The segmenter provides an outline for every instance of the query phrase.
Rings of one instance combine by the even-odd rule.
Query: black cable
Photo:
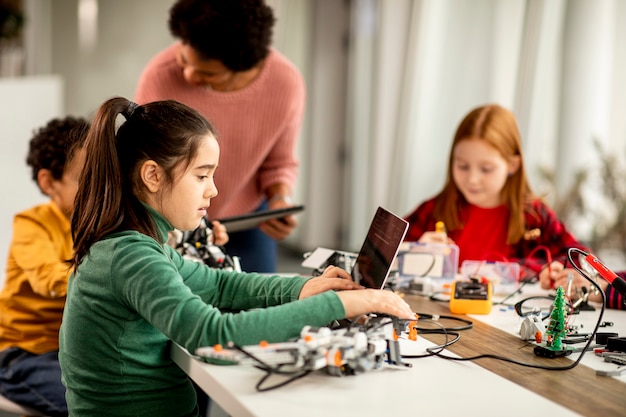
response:
[[[420,253],[423,254],[427,254],[431,256],[431,262],[429,266],[424,273],[423,273],[417,276],[421,277],[425,277],[430,273],[434,266],[436,262],[436,259],[435,254],[429,253]],[[410,253],[412,252],[407,252]]]
[[[542,266],[540,270],[533,275],[520,280],[520,285],[515,291],[511,293],[506,296],[501,300],[492,304],[495,305],[512,306],[505,303],[507,300],[518,294],[521,294],[523,287],[529,284],[535,283],[539,281],[539,275],[546,269],[550,266],[550,263],[547,263]]]
[[[277,366],[273,366],[266,363],[256,356],[252,354],[243,348],[239,346],[229,342],[229,346],[237,350],[242,353],[249,358],[257,362],[258,363],[255,367],[266,372],[271,373],[283,375],[292,375],[297,373],[297,370],[290,371],[286,371],[279,369],[283,366],[292,364],[278,364]]]
[[[528,284],[533,282],[535,281],[529,280],[522,280],[524,281],[520,281],[520,286],[514,291],[506,296],[501,300],[497,302],[494,302],[493,305],[499,305],[508,306],[508,305],[504,303],[509,299],[518,294],[521,294],[522,292],[523,287]]]
[[[228,346],[240,352],[257,363],[255,367],[265,372],[265,373],[257,383],[255,387],[259,392],[267,391],[282,387],[296,380],[305,377],[314,371],[297,369],[291,370],[286,370],[280,369],[284,366],[293,365],[292,363],[279,364],[275,366],[270,365],[257,356],[248,351],[242,347],[230,342]],[[390,323],[391,319],[381,316],[382,320],[373,323],[368,319],[362,324],[358,324],[359,318],[351,323],[349,328],[356,328],[365,329],[370,332],[374,331],[383,326]],[[263,385],[273,375],[291,376],[276,384],[264,387]]]
[[[439,348],[440,352],[447,347],[457,342],[460,338],[460,333],[453,331],[448,331],[442,324],[437,321],[431,320],[426,320],[440,327],[439,329],[425,329],[421,331],[421,334],[441,334],[445,335],[445,340],[444,344],[435,346],[434,348]],[[417,355],[401,355],[403,359],[415,359],[433,356],[435,353],[428,352],[427,354]],[[455,338],[449,341],[449,335],[455,336]]]
[[[436,322],[441,319],[446,320],[450,320],[460,322],[464,324],[460,326],[454,327],[443,327],[442,325],[442,330],[447,332],[454,331],[459,331],[468,330],[473,328],[473,323],[471,320],[453,316],[443,315],[437,315],[422,313],[414,313],[418,315],[418,323],[423,319],[427,320],[431,322]],[[424,332],[432,329],[416,327],[419,332]],[[437,324],[441,326],[438,322]]]
[[[441,353],[443,350],[438,347],[427,348],[426,351],[434,355],[448,360],[459,361],[472,361],[480,359],[494,359],[516,364],[525,367],[548,370],[568,370],[573,368],[580,363],[584,355],[588,350],[601,323],[605,308],[606,301],[606,297],[602,288],[573,262],[572,255],[574,251],[587,257],[587,253],[577,248],[569,248],[567,254],[570,264],[586,279],[595,287],[598,289],[602,299],[602,305],[596,325],[587,342],[580,353],[579,357],[569,365],[563,366],[557,366],[553,367],[528,363],[497,355],[489,354],[483,354],[470,357],[457,357],[447,356]],[[434,350],[439,349],[438,352]]]
[[[430,295],[429,298],[431,301],[442,302],[449,302],[450,300],[449,295],[448,298],[439,298],[438,296],[446,293],[442,291],[438,291],[440,292],[435,292]]]
[[[571,257],[573,252],[577,252],[586,256],[585,252],[575,248],[570,248],[567,253],[568,258],[573,267],[598,290],[602,299],[602,307],[595,328],[590,335],[577,360],[566,366],[557,366],[553,367],[528,363],[493,354],[483,354],[470,357],[458,357],[448,356],[443,354],[444,349],[457,342],[460,338],[460,331],[473,328],[473,321],[453,316],[418,313],[418,321],[427,321],[435,324],[440,327],[439,329],[415,327],[417,331],[423,334],[445,334],[445,342],[441,345],[434,346],[426,349],[427,354],[421,355],[401,355],[402,358],[421,358],[435,356],[454,361],[472,361],[480,359],[495,359],[531,368],[549,370],[570,370],[580,363],[584,355],[588,351],[602,320],[606,302],[606,297],[601,287],[574,263]],[[267,364],[259,358],[239,346],[232,344],[230,345],[261,365],[256,367],[267,372],[256,385],[257,391],[266,391],[278,388],[286,385],[311,373],[313,371],[284,371],[280,369],[284,364],[274,367]],[[268,387],[261,386],[272,376],[272,375],[291,375],[286,380]],[[445,327],[439,321],[440,319],[457,321],[465,324],[454,327]],[[456,336],[451,341],[448,336]]]
[[[254,366],[266,373],[257,383],[255,387],[259,392],[269,391],[286,385],[311,373],[309,370],[301,371],[300,370],[286,371],[281,369],[281,367],[287,364],[280,364],[277,366],[272,366],[266,363],[262,360],[245,349],[233,343],[229,343],[229,347],[235,349],[259,364]],[[265,387],[261,386],[273,375],[277,375],[290,376],[290,377],[280,382],[270,386]]]
[[[529,301],[534,300],[538,300],[542,299],[554,302],[555,297],[550,295],[546,295],[544,296],[533,296],[522,299],[513,306],[516,313],[519,317],[523,318],[537,313],[536,311],[532,311],[525,314],[522,310],[523,304]],[[544,320],[550,317],[553,308],[552,305],[549,309],[547,314],[540,318]]]
[[[279,388],[288,384],[296,380],[304,377],[311,373],[311,371],[304,371],[298,374],[294,374],[292,377],[285,380],[279,383],[266,387],[262,387],[262,384],[269,379],[273,375],[278,373],[270,370],[266,370],[266,374],[259,380],[255,387],[259,392],[263,392]]]
[[[258,369],[262,369],[269,370],[267,369],[272,369],[274,368],[270,365],[266,364],[266,363],[256,356],[252,354],[240,346],[237,345],[231,342],[228,345],[228,346],[240,352],[246,356],[260,364],[262,366],[256,366],[260,368]]]

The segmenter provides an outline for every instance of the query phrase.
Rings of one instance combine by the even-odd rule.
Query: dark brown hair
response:
[[[159,240],[158,233],[146,207],[140,201],[145,188],[139,176],[140,167],[145,161],[153,160],[163,169],[169,184],[173,184],[173,171],[181,163],[189,164],[196,155],[199,141],[208,134],[215,136],[214,128],[201,114],[185,105],[172,100],[154,102],[139,106],[125,98],[115,97],[105,102],[98,110],[86,139],[86,161],[81,177],[72,220],[72,231],[75,252],[72,262],[75,269],[94,243],[111,233],[122,230],[135,230]],[[126,119],[116,131],[116,119],[121,113]]]
[[[49,121],[46,125],[35,130],[29,144],[29,148],[26,160],[27,165],[31,167],[31,178],[39,185],[37,179],[40,170],[45,169],[49,170],[54,180],[61,180],[67,165],[72,160],[76,150],[81,148],[85,140],[86,134],[89,127],[89,123],[86,119],[78,117],[68,116],[64,118],[56,118]]]
[[[261,0],[179,0],[172,6],[168,23],[172,35],[193,48],[203,60],[215,59],[221,61],[230,71],[245,71],[254,67],[268,55],[272,37],[272,30],[275,20],[272,9]]]
[[[449,157],[447,177],[445,186],[437,198],[434,212],[435,218],[444,222],[448,230],[455,230],[461,228],[463,220],[459,216],[460,207],[467,203],[454,181],[452,171],[454,150],[457,144],[465,140],[482,140],[500,152],[503,158],[508,161],[517,156],[519,157],[519,167],[507,180],[501,193],[504,202],[509,209],[510,214],[508,227],[507,244],[515,244],[522,238],[525,231],[524,208],[525,202],[533,199],[534,195],[528,182],[523,163],[522,151],[520,134],[514,114],[509,110],[498,105],[491,104],[475,108],[467,114],[458,127],[455,134]]]

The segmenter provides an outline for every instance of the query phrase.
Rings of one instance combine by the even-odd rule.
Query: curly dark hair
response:
[[[233,71],[243,71],[251,69],[268,55],[272,36],[272,30],[275,20],[272,9],[261,0],[178,0],[170,10],[169,27],[172,35],[191,47],[205,60],[213,59],[221,61],[226,67]]]
[[[56,118],[51,120],[44,126],[35,130],[29,144],[29,150],[26,158],[26,162],[32,169],[32,179],[37,183],[38,172],[42,169],[46,169],[50,171],[52,176],[55,180],[60,180],[63,175],[67,161],[71,160],[76,149],[80,147],[84,142],[90,125],[88,121],[83,118],[70,116],[63,118]]]

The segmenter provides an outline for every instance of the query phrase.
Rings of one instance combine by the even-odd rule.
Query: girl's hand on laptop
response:
[[[390,291],[371,289],[362,289],[364,290],[338,292],[337,294],[343,303],[347,318],[355,318],[364,314],[375,313],[381,313],[390,315],[405,319],[415,319],[415,314],[406,301],[396,294]]]
[[[348,280],[353,281],[351,275],[345,270],[341,268],[336,266],[331,265],[326,267],[320,276],[324,278],[339,278]]]
[[[299,296],[299,299],[305,298],[314,295],[331,290],[335,290],[339,291],[344,290],[348,290],[363,289],[364,287],[354,282],[348,272],[341,268],[334,266],[328,266],[320,276],[309,279],[303,287]]]

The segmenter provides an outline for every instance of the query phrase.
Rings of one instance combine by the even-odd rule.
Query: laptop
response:
[[[378,207],[352,269],[351,274],[355,281],[367,288],[383,289],[389,276],[400,247],[408,230],[408,222],[382,207]]]
[[[351,275],[355,281],[367,288],[380,289],[384,288],[403,240],[408,230],[408,222],[380,206],[375,214],[351,271]],[[354,325],[350,319],[335,320],[327,326],[332,329],[341,328],[350,328]]]
[[[408,229],[408,222],[382,207],[378,207],[369,228],[359,253],[340,251],[319,247],[312,252],[305,255],[305,259],[300,265],[304,267],[313,269],[313,274],[321,274],[327,266],[332,265],[349,270],[354,280],[367,288],[382,289],[385,285],[388,277],[395,263],[395,259],[398,253]]]

